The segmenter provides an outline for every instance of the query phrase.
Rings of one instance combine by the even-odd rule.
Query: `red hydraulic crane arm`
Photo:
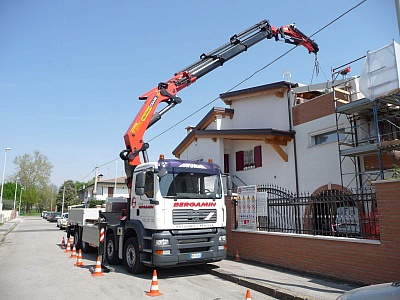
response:
[[[140,160],[139,153],[145,153],[149,145],[143,141],[143,137],[146,130],[157,121],[160,119],[162,114],[181,102],[180,98],[176,96],[177,92],[196,81],[196,77],[191,76],[188,72],[181,72],[169,80],[164,83],[161,83],[156,87],[139,97],[140,100],[145,100],[144,104],[124,135],[124,139],[126,147],[127,148],[120,153],[120,157],[124,160],[127,160],[131,166],[136,166],[140,164]],[[162,102],[168,103],[167,105],[161,112],[155,112],[156,107]],[[183,83],[177,86],[177,82],[185,82]],[[147,159],[145,156],[145,162]]]
[[[301,31],[296,28],[295,24],[289,24],[291,25],[282,26],[278,29],[272,26],[272,28],[276,40],[279,40],[279,35],[283,38],[286,43],[288,43],[296,45],[296,46],[301,45],[308,49],[310,54],[311,53],[317,54],[319,48],[317,44],[307,36],[301,32]]]
[[[126,161],[126,173],[129,178],[133,170],[129,170],[140,164],[139,152],[143,154],[144,161],[148,162],[146,151],[149,146],[143,139],[144,134],[147,129],[160,119],[163,114],[181,102],[180,98],[176,96],[179,91],[193,83],[198,79],[215,69],[221,66],[226,62],[264,39],[270,39],[274,37],[278,42],[280,36],[288,43],[305,46],[310,52],[317,54],[318,50],[318,45],[294,27],[294,25],[283,26],[278,29],[270,25],[269,21],[263,20],[242,32],[231,37],[229,42],[209,53],[203,53],[199,60],[176,73],[172,78],[165,82],[159,83],[158,86],[139,97],[140,100],[144,100],[145,102],[126,132],[124,138],[126,149],[120,153],[120,157]],[[168,105],[156,113],[155,110],[159,103],[164,102]]]

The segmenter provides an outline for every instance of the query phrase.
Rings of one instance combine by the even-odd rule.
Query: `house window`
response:
[[[327,132],[321,133],[314,135],[311,136],[311,146],[315,146],[329,143],[336,142],[337,142],[337,132],[336,130],[332,130]],[[345,138],[345,134],[343,133],[339,133],[339,138],[340,140],[344,140]]]
[[[93,196],[94,194],[98,196],[101,195],[103,195],[103,187],[99,186],[97,186],[97,190],[95,191],[93,190],[92,192]]]
[[[252,149],[248,150],[244,150],[243,152],[244,158],[244,168],[252,168],[254,165],[254,150]]]
[[[113,197],[114,193],[114,187],[108,187],[108,197]]]
[[[246,170],[255,168],[263,166],[262,165],[262,161],[261,146],[257,146],[252,149],[245,150],[236,152],[236,171]]]

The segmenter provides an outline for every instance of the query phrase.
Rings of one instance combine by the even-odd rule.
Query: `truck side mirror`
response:
[[[135,194],[138,195],[144,195],[145,179],[145,172],[140,172],[136,174],[135,185]]]
[[[223,175],[226,179],[226,186],[227,196],[230,197],[232,196],[232,182],[231,178],[229,174],[223,174]]]
[[[168,173],[167,169],[163,168],[162,168],[157,172],[157,176],[160,178],[162,178],[168,174]]]

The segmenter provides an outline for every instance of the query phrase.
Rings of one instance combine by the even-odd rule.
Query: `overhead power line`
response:
[[[264,70],[288,54],[296,48],[302,44],[297,44],[299,45],[294,46],[290,49],[267,64],[261,68],[257,70],[250,75],[226,91],[225,93],[227,93],[238,87],[253,77],[260,72]],[[199,108],[195,111],[174,124],[158,134],[149,140],[148,143],[156,139],[177,126],[196,114],[216,101],[221,98],[218,96]],[[327,24],[309,36],[311,37],[315,36],[323,30],[330,26],[368,0],[363,0]],[[104,166],[111,163],[119,158],[116,158],[112,160],[99,166],[100,167]],[[81,181],[85,178],[89,176],[95,169],[92,169]]]
[[[257,70],[249,76],[238,83],[231,88],[226,91],[225,93],[229,92],[241,85],[245,82],[249,80],[257,74],[265,69],[288,54],[296,48],[302,44],[298,44],[293,47],[263,67]],[[192,113],[182,119],[173,125],[169,127],[149,140],[148,143],[159,137],[191,117],[221,98],[218,96],[201,107]],[[362,4],[368,0],[364,0],[359,3],[348,10],[318,30],[309,36],[312,37],[314,36],[331,25]]]

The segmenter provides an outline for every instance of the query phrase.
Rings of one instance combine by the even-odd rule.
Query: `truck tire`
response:
[[[140,261],[140,256],[137,238],[133,237],[129,238],[128,238],[124,246],[124,263],[126,268],[129,273],[136,274],[141,273],[145,270],[145,266]]]
[[[119,259],[117,250],[116,249],[116,242],[114,238],[114,234],[112,233],[110,233],[106,235],[106,258],[109,264],[113,265],[122,263],[121,262],[121,259]]]
[[[93,251],[93,247],[92,247],[86,242],[82,241],[81,244],[82,244],[82,248],[81,248],[83,253],[91,253]]]
[[[83,253],[88,253],[92,252],[92,247],[87,243],[82,240],[82,230],[84,229],[78,226],[75,226],[74,233],[74,242],[77,250],[81,249]]]
[[[76,248],[76,250],[82,249],[82,244],[80,231],[82,230],[78,227],[80,226],[75,226],[74,235],[74,241]]]

